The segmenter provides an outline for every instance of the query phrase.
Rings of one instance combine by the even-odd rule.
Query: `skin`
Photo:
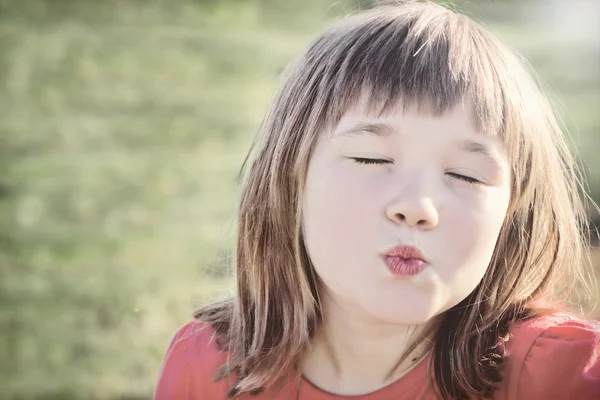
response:
[[[508,207],[510,194],[510,174],[506,154],[500,139],[476,131],[471,104],[462,104],[439,117],[411,108],[405,111],[399,106],[384,115],[367,115],[360,103],[345,114],[332,132],[321,134],[309,163],[302,208],[306,245],[313,265],[322,282],[321,296],[324,312],[324,322],[303,362],[303,375],[315,385],[331,393],[353,395],[369,393],[389,384],[384,378],[409,344],[411,335],[432,318],[457,304],[476,288],[488,267]],[[392,274],[382,259],[384,253],[398,244],[416,246],[423,254],[428,264],[424,271],[414,277],[399,277]],[[415,365],[409,361],[391,378],[398,379]]]

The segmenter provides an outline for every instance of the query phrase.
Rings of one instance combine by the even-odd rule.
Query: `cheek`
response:
[[[454,265],[459,273],[463,270],[467,273],[477,272],[480,276],[485,272],[492,256],[499,233],[505,217],[508,203],[508,191],[498,189],[486,194],[485,198],[475,196],[458,198],[447,207],[447,211],[440,219],[447,229],[444,229],[445,252],[454,258]]]
[[[314,232],[316,235],[325,236],[330,240],[349,238],[354,234],[360,233],[362,229],[375,221],[374,191],[370,190],[368,181],[358,174],[350,174],[346,165],[328,160],[330,162],[316,162],[309,171],[306,181],[303,205],[304,222],[307,230],[314,231],[318,230],[322,233]],[[343,240],[347,246],[353,243]]]
[[[368,261],[369,250],[373,245],[376,220],[373,193],[365,189],[364,184],[356,174],[351,177],[344,173],[344,169],[330,166],[320,168],[318,162],[307,176],[303,204],[303,220],[306,244],[309,255],[317,273],[330,286],[349,286],[348,282],[342,285],[342,281],[352,281],[359,278],[361,272],[358,266],[365,265],[358,260]],[[337,272],[341,269],[349,271],[355,268],[355,272],[341,276]]]

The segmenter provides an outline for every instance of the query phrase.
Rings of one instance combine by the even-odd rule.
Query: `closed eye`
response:
[[[446,174],[456,179],[460,180],[473,184],[482,184],[482,182],[474,178],[467,176],[449,172]]]
[[[389,164],[393,161],[382,159],[360,158],[354,158],[353,156],[352,160],[359,164],[375,165],[380,164]]]

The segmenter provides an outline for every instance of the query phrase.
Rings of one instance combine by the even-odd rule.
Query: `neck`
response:
[[[316,335],[310,350],[303,359],[302,370],[303,375],[316,386],[326,391],[341,395],[360,395],[375,391],[402,377],[416,366],[423,356],[423,346],[419,346],[406,357],[402,363],[398,365],[399,360],[422,330],[422,326],[390,324],[375,320],[364,314],[356,307],[341,304],[328,297],[323,296],[323,323]]]

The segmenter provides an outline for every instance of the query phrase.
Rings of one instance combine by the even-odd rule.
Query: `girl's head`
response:
[[[350,107],[332,132],[322,133],[317,140],[311,155],[302,198],[303,239],[313,266],[320,280],[321,305],[342,307],[360,316],[397,324],[420,324],[456,305],[470,294],[485,274],[509,205],[511,175],[506,152],[500,138],[477,130],[472,102],[467,97],[440,113],[413,105],[398,104],[385,111],[370,112],[366,100]],[[428,265],[424,270],[396,269],[387,255],[397,244],[417,247]]]
[[[412,2],[401,6],[377,9],[347,18],[317,38],[290,68],[263,125],[242,193],[237,258],[238,294],[231,308],[212,306],[200,314],[224,329],[232,355],[229,367],[238,373],[237,391],[255,390],[297,364],[322,320],[323,310],[336,304],[371,320],[388,323],[428,325],[434,339],[435,381],[443,396],[489,395],[497,378],[498,337],[505,334],[510,321],[524,317],[531,302],[547,299],[561,279],[581,261],[582,247],[580,236],[582,213],[573,161],[550,108],[519,60],[499,41],[468,18],[433,3]],[[381,256],[398,244],[418,247],[429,264],[420,274],[409,278],[392,275]],[[463,373],[450,374],[450,367]]]

